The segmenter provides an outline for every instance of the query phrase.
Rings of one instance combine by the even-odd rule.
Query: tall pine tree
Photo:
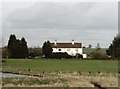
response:
[[[21,41],[21,52],[22,52],[21,56],[24,58],[28,56],[28,50],[27,43],[25,39],[26,38],[22,38]]]
[[[52,53],[53,49],[52,49],[50,41],[46,41],[48,42],[44,42],[42,49],[42,51],[43,55],[47,58],[51,58],[52,57]]]
[[[10,35],[10,37],[8,43],[8,50],[10,54],[9,58],[10,57],[11,58],[15,56],[16,46],[15,48],[16,42],[16,36],[14,35]]]
[[[114,40],[113,40],[111,45],[110,45],[108,50],[106,50],[107,54],[111,56],[116,58],[120,58],[120,33],[118,36],[114,37]]]
[[[16,36],[14,35],[10,35],[10,37],[8,43],[8,47],[7,47],[10,53],[10,57],[8,58],[26,58],[28,56],[28,52],[27,41],[26,43],[25,38],[20,39],[22,40],[16,39]]]

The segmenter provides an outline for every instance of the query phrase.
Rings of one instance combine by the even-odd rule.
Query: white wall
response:
[[[82,48],[53,48],[53,52],[66,52],[70,55],[75,56],[76,54],[77,53],[82,54],[83,52],[82,53]]]
[[[83,58],[87,58],[87,54],[82,54],[83,56]]]

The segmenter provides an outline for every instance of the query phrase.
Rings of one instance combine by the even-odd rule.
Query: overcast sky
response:
[[[55,39],[59,42],[69,42],[73,39],[77,42],[82,42],[84,46],[90,45],[91,43],[94,48],[99,42],[101,47],[108,47],[111,42],[118,32],[118,3],[116,2],[6,2],[2,3],[2,28],[3,44],[6,45],[8,41],[10,34],[15,34],[17,38],[25,37],[26,41],[27,39],[28,45],[29,47],[34,46],[42,46],[43,41],[50,40],[52,43]]]

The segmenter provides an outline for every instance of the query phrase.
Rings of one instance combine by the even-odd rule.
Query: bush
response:
[[[40,48],[29,48],[28,58],[37,58],[35,57],[39,58],[42,57],[42,49]]]
[[[34,52],[30,52],[28,55],[28,58],[34,58],[35,57],[35,53]]]
[[[98,59],[105,60],[109,59],[108,55],[106,55],[106,54],[99,51],[95,51],[91,53],[91,58],[94,59]]]
[[[66,58],[71,58],[73,57],[69,55],[65,52],[66,53],[56,52],[58,53],[53,53],[52,56],[52,58],[61,58],[59,59]]]
[[[83,60],[83,55],[78,53],[77,52],[76,57],[77,59],[82,58]]]
[[[9,50],[7,48],[3,48],[2,51],[2,58],[9,58],[10,54]]]

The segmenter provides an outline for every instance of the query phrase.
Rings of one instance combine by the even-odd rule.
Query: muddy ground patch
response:
[[[44,76],[32,76],[25,78],[5,78],[1,79],[3,80],[2,86],[5,87],[27,87],[25,86],[30,87],[97,87],[95,86],[102,87],[118,87],[118,74],[116,73],[103,73],[97,74],[93,73],[95,74],[83,73],[73,72],[69,73],[65,72],[66,73],[59,72],[55,73],[57,72],[54,72],[50,73],[46,73],[42,75]]]

